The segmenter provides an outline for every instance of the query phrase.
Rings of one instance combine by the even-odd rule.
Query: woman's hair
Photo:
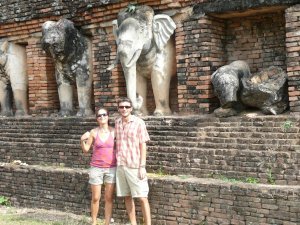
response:
[[[96,118],[100,110],[102,110],[106,111],[106,112],[109,117],[109,112],[106,108],[103,107],[99,108],[96,112]]]

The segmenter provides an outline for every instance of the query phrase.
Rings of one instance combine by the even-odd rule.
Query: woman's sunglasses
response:
[[[103,114],[99,114],[95,117],[99,118],[100,117],[105,117],[109,115],[106,113],[101,113]]]

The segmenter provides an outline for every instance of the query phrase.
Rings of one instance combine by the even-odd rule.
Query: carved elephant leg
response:
[[[171,110],[169,106],[169,102],[170,76],[165,75],[158,71],[153,71],[151,76],[151,80],[156,107],[154,114],[156,116],[166,115],[170,115],[171,114]]]
[[[1,111],[1,115],[4,116],[13,116],[12,107],[12,93],[11,86],[9,85],[4,84],[1,80],[0,82],[0,97]]]
[[[78,94],[79,110],[77,113],[77,116],[90,116],[94,114],[93,110],[91,108],[91,97],[92,81],[91,79],[84,81],[80,81],[78,78],[77,80],[77,90]]]
[[[15,115],[17,116],[21,116],[28,115],[28,111],[27,90],[16,89],[14,90],[13,91],[14,99],[16,108],[16,112]]]
[[[143,103],[141,109],[140,109],[142,114],[144,115],[148,115],[149,114],[147,108],[147,78],[139,75],[137,75],[137,85],[136,83],[137,88],[137,92],[143,99]]]
[[[60,103],[60,115],[63,116],[69,116],[74,114],[73,103],[73,89],[72,85],[63,83],[61,83],[58,88],[58,91]]]
[[[84,116],[90,116],[94,114],[93,110],[91,108],[91,103],[92,83],[92,78],[91,74],[86,80],[86,77],[82,75],[83,73],[81,70],[80,71],[77,75],[76,81],[78,98],[79,108],[79,109],[76,115],[79,116],[83,117]]]

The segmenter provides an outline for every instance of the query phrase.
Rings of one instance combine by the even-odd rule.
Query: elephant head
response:
[[[131,99],[134,110],[137,111],[141,108],[143,99],[137,91],[137,75],[140,76],[137,72],[137,66],[142,65],[150,69],[151,71],[155,62],[157,53],[162,51],[170,37],[173,33],[176,27],[176,25],[170,17],[166,15],[154,15],[154,12],[152,8],[148,6],[134,6],[133,8],[129,7],[119,13],[117,20],[113,21],[113,32],[115,36],[117,45],[117,60],[120,60],[123,69],[126,82],[127,92],[127,96]],[[113,69],[112,65],[109,69]]]
[[[61,19],[57,22],[53,21],[47,21],[43,24],[42,29],[42,38],[41,42],[42,44],[42,48],[50,55],[51,55],[54,60],[62,62],[73,60],[77,56],[82,54],[84,47],[85,49],[84,43],[78,32],[74,26],[73,22],[66,19]],[[76,46],[74,49],[74,43]]]

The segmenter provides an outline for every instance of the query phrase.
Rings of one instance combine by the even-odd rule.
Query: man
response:
[[[151,225],[151,221],[150,208],[148,200],[148,196],[149,188],[146,173],[146,142],[150,140],[145,124],[143,120],[131,114],[132,110],[132,101],[128,98],[121,98],[118,103],[118,110],[121,116],[120,118],[116,119],[115,124],[116,147],[117,167],[116,177],[117,197],[125,197],[125,205],[131,224],[132,225],[137,225],[136,218],[135,206],[133,198],[138,198],[140,201],[145,225]]]

